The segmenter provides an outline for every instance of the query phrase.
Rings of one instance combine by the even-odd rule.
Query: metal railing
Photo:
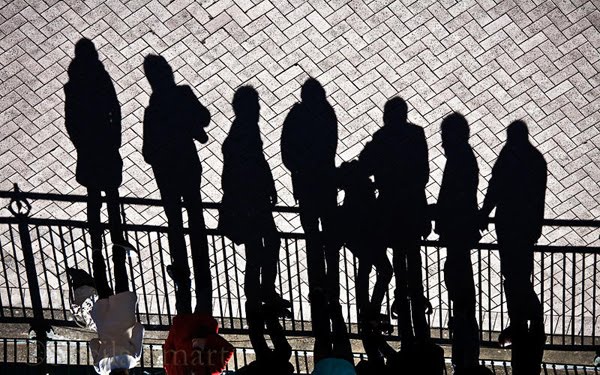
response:
[[[52,340],[44,347],[40,347],[39,343],[34,340],[18,338],[1,338],[0,343],[0,361],[8,373],[45,373],[49,371],[54,374],[94,374],[90,367],[93,363],[88,341],[58,340]],[[129,372],[133,374],[158,375],[164,375],[162,345],[157,343],[145,343],[139,365]],[[599,369],[589,366],[542,363],[542,375],[579,375],[583,374],[596,375],[600,373]],[[296,375],[309,375],[313,369],[313,352],[304,350],[293,350],[290,361],[294,366]],[[237,348],[223,375],[233,374],[237,370],[255,359],[253,349],[243,348]],[[481,363],[490,369],[495,375],[508,375],[512,373],[510,369],[510,362],[502,360],[482,360]],[[452,373],[450,362],[447,358],[444,375]],[[364,358],[364,354],[354,354],[355,364]],[[43,358],[43,362],[38,362],[39,357]]]
[[[30,200],[79,203],[87,201],[85,196],[68,196],[53,194],[24,193],[17,191],[0,193],[0,198],[11,199],[11,216],[0,217],[0,322],[29,323],[41,340],[48,325],[67,326],[75,325],[70,310],[66,268],[76,267],[91,271],[91,250],[88,243],[87,225],[86,221],[35,218],[30,216]],[[600,329],[600,312],[598,266],[599,246],[551,246],[535,246],[534,285],[544,307],[548,348],[564,350],[588,350],[598,345],[597,334]],[[128,259],[131,286],[139,295],[138,318],[149,330],[167,330],[175,313],[174,286],[164,269],[170,262],[166,226],[125,223],[124,227],[129,240],[135,243],[140,251],[138,259]],[[213,284],[214,312],[224,333],[246,333],[243,286],[243,273],[245,262],[244,246],[236,246],[216,230],[207,229]],[[494,345],[501,328],[507,327],[508,319],[501,280],[497,244],[481,242],[471,254],[476,283],[478,316],[482,345]],[[304,234],[286,232],[282,235],[282,250],[280,254],[278,288],[284,297],[292,302],[293,318],[281,320],[289,335],[310,336],[311,332]],[[450,306],[443,278],[445,251],[436,241],[423,241],[422,252],[425,291],[435,310],[429,317],[432,334],[440,343],[449,340],[448,320]],[[358,337],[356,303],[354,282],[359,264],[350,251],[342,249],[340,261],[341,301],[351,336]],[[587,227],[596,230],[600,225],[600,221],[545,220],[545,225],[556,227]],[[161,206],[157,199],[121,198],[122,205]],[[394,285],[393,280],[382,309],[389,310]],[[276,208],[277,213],[296,214],[296,208]],[[206,210],[215,210],[219,204],[205,204]],[[112,273],[112,263],[107,261],[108,271]],[[106,243],[109,230],[104,226]],[[389,339],[398,339],[394,334]]]

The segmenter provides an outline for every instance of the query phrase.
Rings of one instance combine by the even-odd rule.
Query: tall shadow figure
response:
[[[335,158],[337,146],[337,120],[334,110],[327,100],[325,90],[315,78],[309,78],[303,85],[301,91],[301,102],[294,105],[284,121],[281,142],[281,152],[284,165],[291,172],[294,196],[299,206],[301,223],[306,235],[307,259],[307,268],[309,283],[313,331],[315,335],[315,350],[318,354],[323,352],[319,347],[331,348],[331,341],[328,314],[323,314],[328,304],[339,305],[339,251],[341,247],[336,234],[336,220],[337,198]],[[325,293],[327,304],[322,306],[312,298],[312,293],[318,289]]]
[[[430,337],[429,326],[426,319],[426,313],[431,311],[431,306],[424,296],[422,277],[420,247],[420,237],[427,237],[431,230],[431,224],[427,216],[427,206],[425,188],[429,177],[428,150],[423,128],[407,122],[407,104],[403,99],[396,97],[387,102],[384,107],[384,126],[373,135],[373,139],[366,145],[359,158],[368,175],[374,175],[377,188],[379,192],[378,201],[386,245],[393,248],[393,265],[396,281],[395,300],[392,306],[392,314],[398,317],[401,341],[403,346],[411,345],[415,340],[424,340]]]
[[[276,292],[275,285],[281,240],[274,221],[272,212],[277,200],[277,193],[270,168],[264,156],[259,126],[259,95],[252,86],[243,86],[236,91],[233,98],[234,120],[222,147],[224,160],[222,179],[223,198],[219,214],[219,229],[236,244],[245,244],[246,260],[244,291],[247,299],[246,308],[250,339],[258,362],[263,362],[270,370],[279,369],[278,373],[289,373],[288,362],[291,355],[291,349],[285,337],[276,315],[289,314],[290,302],[285,300]],[[266,343],[264,335],[265,319],[275,347],[272,351]]]
[[[533,246],[541,236],[545,202],[545,194],[547,182],[547,164],[542,154],[529,142],[527,125],[521,120],[510,123],[507,129],[507,140],[492,170],[492,175],[483,205],[480,211],[480,227],[487,230],[487,218],[493,209],[496,208],[496,231],[508,310],[511,325],[500,334],[500,344],[505,345],[512,342],[512,364],[513,374],[539,374],[545,338],[542,306],[532,284],[533,263]]]
[[[135,251],[134,247],[126,241],[123,232],[118,200],[119,196],[118,189],[122,181],[122,161],[119,151],[121,144],[121,114],[120,107],[111,78],[98,58],[98,54],[92,41],[83,37],[75,44],[75,56],[68,69],[69,80],[65,86],[65,126],[77,152],[76,180],[88,189],[87,214],[90,231],[94,277],[105,277],[106,264],[102,254],[101,199],[101,191],[105,192],[107,200],[108,218],[111,237],[113,244],[113,259],[116,283],[120,285],[128,285],[124,262],[119,258],[120,251]],[[109,292],[100,290],[101,295]]]
[[[452,361],[456,374],[471,371],[479,366],[479,337],[476,313],[475,287],[470,252],[480,239],[478,227],[478,206],[477,202],[478,170],[477,161],[469,143],[469,126],[466,119],[460,113],[453,113],[445,118],[441,124],[442,145],[446,156],[446,162],[436,209],[436,224],[435,231],[439,236],[440,243],[447,248],[447,256],[444,267],[444,276],[449,297],[453,304],[453,309],[450,327],[452,331]]]
[[[178,313],[191,313],[191,293],[190,272],[183,228],[181,205],[182,198],[189,217],[191,256],[194,273],[196,300],[195,312],[212,314],[212,288],[206,229],[202,209],[200,190],[202,168],[194,140],[205,143],[209,140],[205,130],[210,121],[210,114],[206,108],[201,105],[189,86],[175,84],[172,68],[162,56],[148,55],[144,62],[144,70],[153,91],[144,115],[143,157],[152,167],[161,196],[168,222],[168,240],[173,264],[166,269],[176,283],[176,307]]]
[[[387,248],[382,236],[380,225],[374,184],[361,167],[361,163],[357,161],[343,162],[339,169],[339,183],[345,194],[340,217],[341,234],[345,245],[358,259],[358,274],[355,283],[359,322],[362,341],[370,363],[380,362],[377,364],[383,366],[384,356],[374,336],[382,331],[390,333],[392,329],[388,315],[381,314],[382,303],[393,275],[393,269],[386,253]],[[374,266],[376,271],[376,280],[371,298],[369,298],[369,287],[370,273]]]

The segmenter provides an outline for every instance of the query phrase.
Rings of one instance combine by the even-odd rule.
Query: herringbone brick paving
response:
[[[169,2],[37,2],[13,1],[0,8],[1,120],[2,124],[0,188],[7,189],[16,181],[26,190],[71,193],[83,192],[74,179],[74,150],[64,131],[62,85],[67,81],[66,68],[72,56],[74,42],[83,35],[93,39],[114,82],[123,108],[123,157],[125,162],[124,195],[158,197],[151,172],[140,156],[142,113],[150,90],[140,67],[145,54],[160,53],[174,66],[178,82],[191,84],[212,113],[211,142],[201,149],[205,168],[203,192],[207,200],[220,200],[221,145],[233,116],[229,102],[237,86],[248,83],[256,85],[262,97],[262,123],[265,146],[283,203],[292,205],[289,176],[278,155],[281,123],[290,106],[298,99],[299,85],[309,74],[318,78],[325,86],[340,121],[338,161],[354,158],[381,123],[381,108],[386,99],[399,93],[411,104],[410,119],[425,128],[429,141],[432,176],[429,187],[430,201],[436,197],[444,161],[440,146],[439,121],[452,110],[462,111],[472,124],[472,144],[479,157],[483,192],[490,169],[505,138],[503,129],[513,118],[527,119],[534,143],[546,154],[550,172],[546,217],[590,219],[599,217],[599,81],[600,11],[593,2],[526,2],[424,1],[407,3],[387,1],[314,2],[294,1],[195,2],[178,0]],[[548,232],[549,241],[592,243],[596,234],[569,232],[555,236]],[[79,212],[50,205],[37,212],[50,216],[72,216]],[[139,219],[148,220],[160,214],[156,209],[139,213]]]
[[[208,144],[199,148],[204,168],[202,194],[207,201],[220,201],[221,146],[232,120],[231,98],[240,84],[254,84],[261,97],[261,127],[265,152],[272,169],[282,205],[293,205],[290,177],[279,156],[281,125],[292,104],[299,99],[300,85],[309,75],[321,80],[339,119],[338,163],[355,158],[381,124],[383,103],[396,94],[409,101],[409,120],[424,127],[428,139],[431,174],[427,199],[435,203],[445,161],[439,133],[441,118],[453,111],[462,111],[471,125],[471,142],[480,164],[480,203],[492,168],[505,139],[505,127],[514,119],[523,118],[529,125],[532,142],[544,153],[549,169],[549,187],[546,198],[546,218],[599,219],[600,211],[600,4],[596,1],[477,1],[473,0],[413,1],[368,0],[186,1],[0,1],[0,190],[10,190],[14,181],[25,191],[85,194],[75,179],[75,151],[64,129],[64,84],[76,41],[83,36],[93,40],[113,81],[122,107],[124,176],[121,195],[159,198],[152,172],[141,156],[143,112],[151,91],[142,71],[143,58],[150,53],[162,54],[173,67],[177,82],[189,84],[212,115]],[[543,244],[599,245],[598,232],[587,228],[545,228]],[[85,219],[84,205],[34,201],[34,216]],[[129,223],[164,223],[162,209],[133,206],[126,209]],[[283,231],[298,230],[299,222],[292,214],[278,217],[278,227]],[[216,212],[207,211],[207,225],[216,226]],[[490,294],[490,304],[499,304],[499,289]]]
[[[298,100],[300,83],[310,74],[323,82],[340,121],[338,162],[354,158],[381,123],[384,100],[398,94],[408,100],[410,120],[424,127],[429,140],[431,171],[428,200],[435,201],[445,158],[440,147],[439,122],[449,111],[462,111],[471,123],[473,147],[477,153],[481,172],[480,190],[485,192],[487,177],[505,138],[504,129],[511,120],[523,117],[528,123],[534,144],[545,153],[550,173],[546,212],[548,218],[594,219],[600,217],[600,110],[600,52],[600,9],[594,1],[366,1],[173,1],[87,1],[16,1],[0,3],[0,119],[2,126],[0,146],[0,189],[10,189],[15,181],[25,190],[67,193],[84,193],[74,178],[74,150],[64,130],[62,87],[67,80],[66,69],[73,55],[73,44],[83,35],[93,40],[108,71],[114,81],[123,112],[123,134],[124,182],[120,190],[124,196],[159,197],[152,173],[140,155],[143,113],[150,91],[141,66],[146,53],[162,53],[174,67],[177,81],[192,85],[200,99],[211,111],[210,143],[200,150],[205,165],[203,195],[210,201],[220,201],[221,144],[232,121],[231,99],[235,89],[243,84],[255,84],[262,98],[261,123],[265,148],[283,204],[293,205],[289,174],[281,164],[279,145],[281,124],[291,105]],[[598,235],[585,230],[554,233],[547,230],[547,242],[591,244]],[[81,215],[83,207],[70,208],[38,205],[38,214],[56,217]],[[129,215],[132,220],[162,220],[160,209],[140,210]]]

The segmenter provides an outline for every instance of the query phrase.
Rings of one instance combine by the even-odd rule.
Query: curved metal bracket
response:
[[[23,218],[28,216],[31,210],[31,206],[27,199],[21,196],[21,192],[19,188],[17,183],[14,183],[14,191],[15,195],[11,199],[9,203],[8,208],[12,215],[16,217]]]

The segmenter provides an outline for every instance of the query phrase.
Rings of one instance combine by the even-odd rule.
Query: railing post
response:
[[[32,243],[27,221],[31,208],[31,206],[27,200],[21,196],[21,192],[16,182],[14,185],[14,194],[9,204],[8,208],[12,215],[17,219],[18,225],[18,229],[25,265],[34,319],[30,326],[30,332],[34,332],[37,344],[36,357],[36,365],[40,366],[39,373],[45,373],[44,368],[46,358],[48,334],[50,330],[50,326],[44,318],[39,286],[33,253]]]

